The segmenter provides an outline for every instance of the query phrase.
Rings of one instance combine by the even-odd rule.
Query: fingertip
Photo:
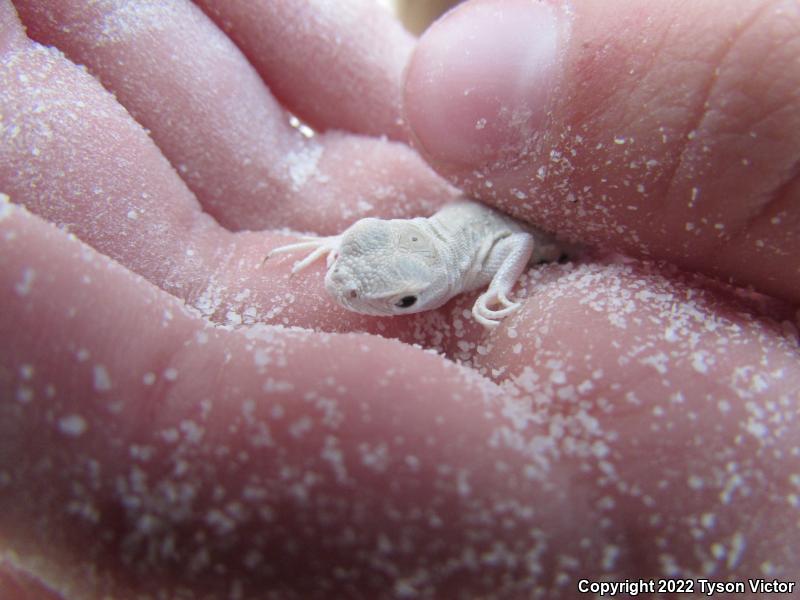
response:
[[[553,99],[552,92],[557,82],[560,48],[569,24],[563,13],[552,4],[522,0],[486,0],[464,4],[433,25],[420,40],[407,69],[404,92],[404,111],[413,136],[419,148],[433,166],[448,175],[473,169],[501,158],[508,153],[519,154],[545,123]]]

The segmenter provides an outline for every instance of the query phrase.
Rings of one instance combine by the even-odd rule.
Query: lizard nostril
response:
[[[355,299],[357,296],[357,291],[353,289],[351,289],[348,294],[351,299]]]

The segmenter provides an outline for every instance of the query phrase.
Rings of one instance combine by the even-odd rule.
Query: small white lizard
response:
[[[301,242],[278,247],[270,251],[266,259],[278,253],[312,250],[304,259],[295,263],[291,271],[295,274],[326,254],[328,268],[324,287],[343,308],[359,313],[381,316],[415,313],[440,307],[455,295],[488,285],[488,290],[478,297],[472,310],[475,319],[488,328],[497,326],[500,320],[520,307],[519,303],[511,302],[508,297],[516,281],[529,263],[551,261],[562,257],[566,247],[547,234],[484,205],[473,201],[459,201],[448,204],[429,218],[383,220],[375,218],[365,218],[356,222],[339,235],[319,238],[306,238]]]

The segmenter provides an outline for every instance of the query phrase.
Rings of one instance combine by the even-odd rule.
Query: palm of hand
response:
[[[43,579],[65,577],[78,593],[201,586],[211,594],[269,589],[305,594],[327,581],[330,588],[467,590],[518,593],[533,584],[558,587],[557,569],[537,570],[570,555],[586,573],[657,574],[666,556],[695,572],[707,561],[694,529],[722,544],[728,571],[756,572],[768,555],[776,575],[798,564],[781,552],[797,536],[781,523],[795,511],[798,362],[793,331],[758,316],[785,317],[785,306],[651,264],[600,259],[532,271],[517,294],[528,297],[521,312],[489,337],[464,314],[475,297],[456,298],[442,309],[405,318],[377,319],[345,312],[324,296],[320,267],[288,279],[288,260],[258,267],[266,251],[289,237],[261,229],[285,227],[328,235],[363,216],[404,217],[426,212],[456,193],[405,145],[376,138],[406,139],[399,117],[400,72],[413,44],[388,21],[376,28],[387,36],[380,62],[348,71],[349,80],[333,83],[323,73],[357,61],[376,39],[344,25],[349,11],[314,21],[314,37],[350,36],[341,54],[308,51],[303,14],[283,14],[278,2],[256,15],[230,3],[201,2],[253,61],[252,66],[198,9],[184,6],[149,22],[147,14],[87,7],[76,1],[45,8],[33,1],[17,3],[32,36],[55,42],[77,62],[87,62],[131,114],[74,64],[26,40],[3,3],[2,52],[2,111],[21,127],[0,153],[0,190],[35,214],[3,208],[3,340],[3,431],[2,528],[11,545],[59,566]],[[302,115],[324,133],[308,139],[290,124],[286,109]],[[743,522],[742,515],[766,503],[780,516],[767,524]],[[636,544],[657,537],[667,540],[658,553],[634,556]],[[99,565],[109,579],[78,581],[88,565]],[[302,53],[309,76],[299,78],[295,55]],[[434,348],[462,366],[403,342]],[[326,333],[364,331],[399,339]],[[131,580],[132,564],[147,574],[146,582]],[[264,323],[304,327],[316,331],[273,328]],[[67,227],[79,242],[44,221]],[[282,98],[274,100],[256,73]],[[152,142],[131,115],[151,131]]]

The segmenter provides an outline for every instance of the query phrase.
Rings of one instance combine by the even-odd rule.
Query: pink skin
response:
[[[399,119],[400,73],[413,42],[387,14],[376,14],[388,22],[381,46],[371,35],[347,36],[353,47],[332,56],[322,54],[299,33],[291,44],[280,36],[289,15],[278,14],[291,4],[267,2],[218,3],[226,12],[220,19],[243,24],[234,31],[246,38],[238,41],[242,51],[194,5],[175,3],[171,8],[134,10],[120,6],[115,12],[103,3],[22,1],[15,3],[33,39],[62,49],[72,61],[87,66],[151,134],[162,152],[203,206],[203,210],[232,230],[286,227],[333,235],[355,219],[375,215],[402,217],[430,210],[450,193],[446,185],[421,166],[418,157],[407,149],[371,138],[331,133],[308,141],[289,124],[288,114],[263,85],[260,75],[287,100],[289,109],[320,129],[340,129],[358,133],[401,132],[394,123]],[[376,94],[358,94],[357,99],[327,88],[334,80],[322,74],[340,70],[342,57],[362,56],[364,45],[382,47],[381,62],[352,65],[354,76],[368,80]],[[268,39],[285,50],[283,55],[315,67],[302,69],[294,63],[276,64],[265,59],[250,66],[245,56],[277,56]],[[322,21],[313,36],[331,37],[349,23]],[[86,112],[116,105],[113,98],[84,90],[93,98]],[[294,7],[297,23],[316,13],[309,4]],[[59,61],[57,69],[74,79],[74,68]],[[295,102],[298,73],[307,87]],[[352,95],[366,86],[356,79],[347,89]],[[82,89],[97,85],[87,77],[78,82]],[[256,24],[261,27],[253,40],[247,29]],[[141,129],[131,125],[129,135],[142,137]],[[247,9],[257,10],[262,18],[253,20]],[[352,125],[355,111],[360,111],[359,127]],[[308,98],[316,99],[321,105],[305,106]],[[368,12],[369,3],[352,12]],[[305,55],[314,50],[316,63]]]
[[[667,258],[687,268],[733,279],[795,302],[800,301],[800,116],[798,5],[790,0],[726,2],[716,0],[688,8],[684,3],[642,3],[635,0],[585,1],[571,18],[555,3],[495,0],[475,3],[449,14],[422,40],[409,67],[405,94],[407,114],[421,151],[433,167],[474,196],[529,220],[580,239],[647,257]]]
[[[516,292],[524,308],[489,334],[465,316],[475,294],[409,318],[377,319],[346,313],[324,295],[321,265],[289,279],[290,256],[258,265],[268,249],[293,238],[273,232],[230,230],[288,227],[332,234],[363,215],[408,216],[428,211],[455,193],[405,145],[362,135],[405,136],[395,124],[404,58],[413,44],[389,18],[368,19],[364,2],[315,19],[306,2],[201,3],[237,47],[196,7],[178,4],[145,27],[148,15],[104,15],[110,6],[82,1],[15,1],[32,38],[54,44],[96,74],[117,100],[68,59],[26,38],[8,0],[0,0],[0,190],[14,202],[0,209],[0,596],[44,598],[44,589],[71,597],[267,597],[382,597],[416,590],[420,597],[496,596],[574,598],[577,579],[681,576],[790,578],[800,570],[800,451],[798,339],[792,308],[783,302],[659,265],[609,258],[533,269]],[[791,178],[799,154],[796,46],[800,17],[794,3],[742,3],[739,26],[727,4],[687,3],[583,2],[548,35],[549,4],[510,1],[467,3],[421,39],[407,69],[404,92],[410,133],[433,168],[474,195],[562,233],[737,279],[796,302],[798,195]],[[308,141],[288,125],[287,111],[301,116],[323,133]],[[346,40],[335,53],[327,43],[297,58],[310,38]],[[126,17],[128,35],[99,44]],[[541,164],[556,165],[538,180]]]

